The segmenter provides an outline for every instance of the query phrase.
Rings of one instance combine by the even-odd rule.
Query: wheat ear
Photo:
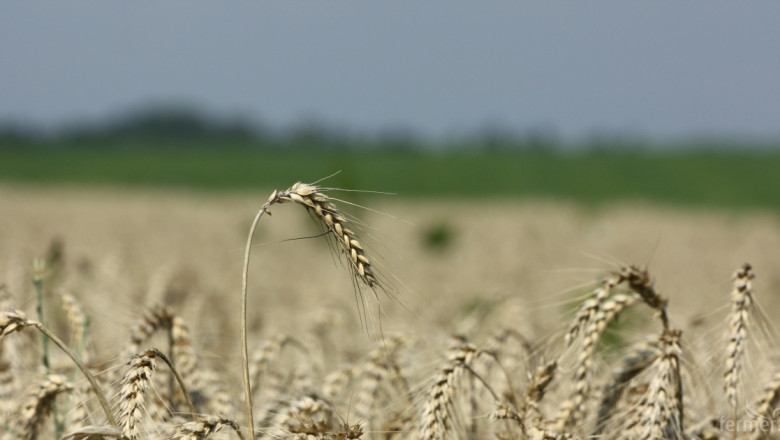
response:
[[[122,386],[120,392],[120,422],[124,436],[132,440],[136,439],[139,434],[139,430],[137,426],[143,415],[143,410],[145,405],[144,396],[151,383],[151,376],[156,367],[155,361],[156,353],[147,351],[134,356],[130,361],[130,368],[125,374],[122,380]]]
[[[177,428],[176,433],[170,438],[173,440],[201,440],[207,438],[212,434],[220,431],[223,426],[228,426],[236,432],[239,438],[243,440],[243,436],[238,425],[235,421],[226,418],[213,416],[205,416],[193,421],[182,424]]]
[[[333,415],[332,406],[315,395],[306,395],[288,405],[286,409],[279,412],[276,417],[274,425],[282,429],[278,435],[284,435],[285,432],[291,434],[297,434],[302,436],[297,438],[322,438],[327,438],[327,431]]]
[[[546,364],[541,365],[536,368],[532,376],[531,381],[526,392],[526,397],[523,404],[523,408],[526,410],[533,408],[541,401],[545,394],[548,386],[552,381],[554,379],[557,368],[557,361],[553,361]]]
[[[333,234],[347,258],[355,276],[369,287],[373,288],[379,285],[372,266],[354,232],[346,226],[348,222],[346,218],[330,200],[316,185],[297,182],[287,190],[281,191],[275,190],[257,213],[250,227],[245,249],[243,267],[241,302],[241,336],[245,410],[249,432],[248,439],[254,440],[254,423],[252,411],[252,397],[250,381],[246,315],[247,315],[247,299],[248,271],[252,241],[258,222],[266,212],[270,213],[269,209],[272,204],[290,202],[299,204],[305,207],[324,223],[328,230]]]
[[[780,403],[780,371],[776,371],[770,382],[766,385],[762,394],[755,407],[756,409],[754,414],[755,420],[755,429],[751,438],[754,440],[758,440],[762,438],[769,438],[769,433],[762,429],[762,422],[772,416],[772,412],[777,408]]]
[[[131,325],[130,343],[123,351],[122,358],[131,358],[141,351],[141,345],[159,330],[167,330],[169,342],[171,349],[171,358],[166,357],[159,351],[160,355],[170,367],[174,375],[169,388],[169,397],[173,403],[177,405],[181,403],[181,397],[173,391],[175,387],[173,379],[177,381],[182,389],[188,389],[184,385],[184,378],[193,386],[190,391],[195,392],[199,391],[203,381],[201,372],[196,368],[198,357],[195,349],[192,345],[189,329],[182,318],[174,314],[169,307],[162,305],[156,305],[146,310],[143,316]],[[188,406],[192,409],[191,394],[187,393],[183,397]]]
[[[54,401],[60,393],[67,392],[72,390],[72,385],[66,382],[66,378],[61,375],[49,375],[30,392],[29,397],[24,403],[21,408],[20,426],[23,440],[33,440],[37,438],[40,429],[46,417],[51,413]]]
[[[307,347],[303,343],[296,339],[287,335],[280,334],[263,341],[260,345],[254,352],[251,359],[250,368],[250,375],[252,388],[259,388],[264,375],[268,373],[270,365],[279,357],[287,346],[295,347],[302,353],[308,356],[309,352]]]
[[[170,329],[174,316],[172,311],[169,307],[162,305],[156,305],[145,310],[144,314],[131,325],[130,338],[130,342],[123,351],[123,358],[128,359],[141,351],[141,345],[160,329]]]
[[[453,400],[458,377],[469,368],[477,353],[476,347],[469,344],[463,344],[451,350],[446,363],[440,370],[435,378],[429,394],[429,399],[424,406],[421,417],[420,440],[443,440],[451,424]]]
[[[599,310],[602,304],[610,294],[612,289],[621,282],[621,277],[615,273],[601,282],[592,293],[592,297],[586,300],[575,315],[574,321],[565,336],[565,342],[566,346],[570,346],[583,328],[585,328]]]
[[[374,273],[372,266],[354,232],[347,227],[349,222],[341,212],[330,200],[328,196],[319,191],[318,186],[297,182],[291,188],[276,195],[276,202],[293,202],[305,207],[324,223],[327,228],[334,236],[347,258],[356,277],[364,282],[367,286],[372,287],[378,286],[378,281]]]
[[[410,342],[410,338],[398,334],[382,341],[381,346],[373,349],[368,355],[367,361],[363,364],[358,372],[360,379],[360,389],[357,395],[354,407],[355,417],[359,420],[371,420],[372,408],[378,406],[376,401],[383,381],[388,381],[392,378],[398,378],[401,382],[400,390],[407,396],[408,387],[396,359],[397,350]]]
[[[639,404],[641,408],[637,421],[638,438],[645,439],[683,439],[683,414],[682,387],[679,360],[681,354],[679,330],[664,330],[660,340],[659,355],[653,363],[655,373],[649,384],[645,393]]]
[[[579,424],[584,417],[585,401],[590,390],[590,379],[593,359],[596,355],[598,346],[609,322],[627,307],[634,303],[634,297],[618,293],[608,300],[600,302],[600,306],[591,314],[583,335],[583,346],[579,354],[575,371],[575,381],[574,392],[570,400],[562,406],[558,419],[557,429],[561,431],[573,424]],[[620,277],[612,276],[603,281],[602,289],[607,292],[614,288],[616,283],[620,282]]]
[[[519,426],[524,437],[526,434],[525,424],[513,404],[502,402],[497,405],[495,409],[489,413],[488,419],[492,422],[501,421],[513,421]],[[497,434],[497,438],[513,438],[512,434],[505,436]]]
[[[7,341],[0,341],[0,417],[4,419],[7,414],[11,412],[16,405],[13,398],[18,391],[19,386],[18,381],[18,371],[7,352],[11,351],[8,346]]]
[[[69,335],[71,344],[75,347],[77,352],[85,362],[89,362],[89,356],[87,336],[87,332],[89,320],[81,305],[75,297],[65,292],[60,292],[60,296],[63,309],[66,315],[69,329]]]
[[[619,274],[621,281],[625,282],[632,291],[638,294],[645,303],[656,311],[664,329],[669,329],[669,323],[666,308],[668,300],[659,293],[655,288],[652,280],[647,270],[640,269],[635,266],[627,266],[622,268]]]
[[[172,371],[181,388],[191,413],[196,415],[197,411],[179,374],[168,357],[158,350],[153,348],[137,354],[130,361],[130,367],[123,377],[120,392],[120,422],[124,435],[132,440],[138,437],[139,432],[137,425],[142,417],[145,404],[144,396],[151,383],[152,372],[156,369],[155,359],[162,359]]]
[[[5,420],[7,415],[15,409],[17,404],[13,399],[21,389],[20,380],[20,374],[19,349],[18,345],[14,339],[4,339],[0,334],[0,419]],[[11,296],[4,284],[0,284],[0,314],[6,313],[12,310],[11,305]],[[1,314],[0,320],[4,319]]]
[[[731,413],[732,420],[736,420],[737,406],[738,402],[737,391],[744,355],[750,313],[753,301],[752,294],[752,280],[754,276],[750,264],[744,264],[742,268],[735,272],[731,298],[732,302],[730,315],[725,378],[725,389]]]

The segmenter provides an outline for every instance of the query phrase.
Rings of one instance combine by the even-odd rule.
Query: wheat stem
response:
[[[108,421],[111,425],[118,426],[117,423],[110,410],[110,406],[107,401],[98,383],[88,369],[78,358],[74,352],[67,347],[65,343],[61,340],[42,324],[34,321],[29,321],[31,325],[38,329],[41,333],[45,335],[56,345],[66,353],[81,371],[89,382],[95,393],[106,416]]]
[[[170,359],[163,353],[158,350],[153,348],[147,351],[154,353],[153,354],[163,360],[167,365],[173,374],[180,387],[191,414],[198,414],[198,411],[195,405],[192,401],[188,390],[181,376]]]
[[[243,378],[244,386],[245,414],[247,419],[249,440],[254,440],[254,426],[249,368],[247,333],[247,299],[248,269],[250,257],[252,240],[255,232],[256,227],[260,219],[267,210],[276,194],[275,190],[271,197],[261,208],[256,215],[251,225],[247,240],[244,257],[241,299],[241,341]]]
[[[106,415],[108,422],[114,426],[118,426],[116,421],[111,412],[110,406],[106,400],[100,387],[94,377],[71,349],[45,326],[39,322],[27,319],[23,312],[16,310],[0,314],[0,338],[10,333],[20,331],[26,327],[34,327],[40,332],[51,340],[56,345],[67,354],[82,372],[92,387]]]

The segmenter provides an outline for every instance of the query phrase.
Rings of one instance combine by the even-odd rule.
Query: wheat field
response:
[[[253,218],[274,189],[232,194],[24,187],[0,186],[0,409],[3,438],[42,439],[162,438],[419,439],[688,438],[729,439],[780,438],[780,369],[776,368],[774,317],[780,309],[780,219],[772,213],[697,211],[628,204],[589,208],[545,200],[409,200],[299,187],[284,192],[257,225],[248,272],[247,309],[248,379],[251,384],[251,419],[246,415],[241,350],[241,296],[244,247]],[[442,242],[431,241],[431,233],[448,231]],[[350,205],[359,198],[370,210]]]

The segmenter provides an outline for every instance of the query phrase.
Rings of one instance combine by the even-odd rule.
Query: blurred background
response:
[[[289,185],[290,180],[315,180],[341,170],[328,184],[348,188],[385,191],[406,196],[541,197],[588,203],[619,200],[644,200],[685,205],[779,207],[780,135],[780,34],[775,29],[780,6],[772,2],[750,4],[696,1],[677,4],[626,4],[611,2],[536,4],[450,2],[446,8],[431,2],[335,2],[253,2],[226,7],[206,2],[133,5],[95,2],[81,8],[55,3],[10,2],[0,6],[0,182],[246,190]]]
[[[687,1],[683,2],[464,2],[446,2],[182,2],[3,2],[0,6],[0,277],[24,310],[34,310],[30,262],[41,256],[54,268],[47,289],[71,292],[84,300],[106,353],[114,349],[117,329],[127,329],[146,306],[165,301],[198,326],[197,340],[214,347],[217,338],[235,340],[242,252],[251,219],[273,189],[326,178],[321,185],[368,192],[328,192],[356,219],[362,244],[389,287],[406,307],[387,299],[385,328],[445,329],[438,334],[489,332],[489,319],[547,329],[562,322],[604,274],[630,262],[648,268],[670,300],[671,318],[679,323],[723,322],[731,288],[730,275],[746,261],[755,266],[757,298],[771,311],[780,308],[780,272],[780,203],[780,2]],[[301,317],[334,307],[353,336],[361,334],[351,277],[324,239],[289,240],[317,236],[312,220],[287,205],[264,219],[255,241],[250,297],[255,301],[250,318],[253,332],[299,334]]]
[[[281,358],[278,377],[297,380],[304,367],[315,384],[335,367],[358,365],[377,335],[411,334],[425,343],[411,370],[428,379],[456,333],[478,343],[508,328],[544,350],[561,340],[568,321],[605,275],[630,263],[647,270],[669,303],[669,319],[703,355],[685,364],[712,365],[723,347],[734,271],[749,261],[755,270],[755,299],[766,311],[766,329],[780,312],[780,262],[780,1],[707,0],[622,2],[604,0],[525,2],[511,0],[426,2],[416,1],[24,1],[0,0],[0,300],[44,321],[62,336],[69,333],[62,292],[83,304],[85,329],[78,345],[91,351],[101,371],[118,371],[120,348],[151,306],[165,303],[189,324],[203,370],[222,372],[234,402],[240,401],[239,310],[244,248],[252,219],[274,189],[287,189],[297,181],[319,182],[348,217],[377,275],[381,290],[362,289],[322,225],[294,204],[273,207],[256,232],[249,274],[249,344],[287,335],[306,344]],[[657,325],[648,308],[642,307],[606,331],[610,347],[627,347]],[[776,363],[751,360],[743,372],[758,389],[770,372],[754,371]],[[341,400],[343,420],[358,419],[359,393]],[[45,261],[43,286],[35,290],[33,261]],[[383,414],[412,414],[383,403]],[[712,400],[700,399],[713,421]],[[9,428],[0,409],[0,435]],[[754,353],[769,357],[769,342]],[[262,397],[277,406],[276,391]],[[560,371],[578,372],[571,363]]]

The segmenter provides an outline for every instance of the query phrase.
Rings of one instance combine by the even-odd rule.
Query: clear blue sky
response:
[[[366,133],[401,128],[429,136],[452,136],[497,126],[517,131],[550,130],[567,139],[602,133],[635,134],[658,138],[721,136],[780,137],[780,1],[666,1],[434,2],[390,1],[162,2],[75,2],[3,1],[0,10],[0,121],[37,122],[53,128],[67,121],[105,118],[148,103],[185,102],[226,117],[239,114],[281,128],[307,119]]]

